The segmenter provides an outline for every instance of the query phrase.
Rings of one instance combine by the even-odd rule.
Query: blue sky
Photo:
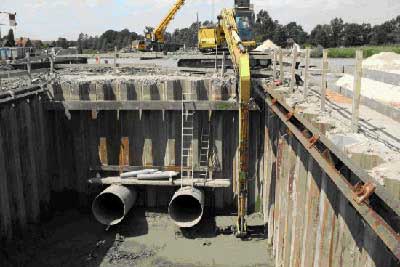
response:
[[[79,33],[82,32],[97,36],[108,29],[120,30],[124,28],[141,33],[146,25],[155,26],[166,13],[175,0],[0,0],[0,11],[17,12],[17,19],[18,25],[16,35],[33,39],[52,40],[62,36],[71,39],[77,39]],[[252,0],[256,10],[266,9],[274,19],[278,19],[282,23],[287,23],[294,20],[304,26],[305,30],[310,31],[316,24],[329,23],[330,19],[336,16],[342,17],[345,21],[354,22],[367,22],[376,24],[400,15],[400,0],[394,0],[256,0]],[[232,7],[234,0],[187,0],[185,5],[171,24],[168,30],[187,26],[196,20],[196,12],[199,13],[200,20],[212,19],[224,7]],[[7,17],[0,15],[0,23],[7,23]],[[2,26],[2,34],[8,31],[7,27]]]

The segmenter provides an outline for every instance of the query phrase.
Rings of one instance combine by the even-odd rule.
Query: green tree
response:
[[[8,33],[7,38],[6,46],[13,47],[15,46],[15,40],[14,33],[12,29],[10,29]]]
[[[61,47],[65,49],[68,48],[68,42],[66,38],[61,38],[60,36],[56,42],[56,46],[59,47]]]
[[[285,27],[281,25],[277,24],[275,30],[273,34],[272,40],[275,44],[279,46],[284,47],[287,45],[287,41],[288,37]]]
[[[317,25],[311,32],[310,36],[310,40],[311,44],[316,45],[314,46],[320,45],[325,48],[328,48],[330,45],[331,31],[331,27],[328,25]]]
[[[339,18],[334,18],[330,23],[331,31],[332,35],[331,36],[331,42],[330,46],[333,47],[337,47],[342,45],[343,43],[343,39],[344,23],[343,19]]]
[[[28,38],[26,43],[25,46],[26,47],[32,47],[33,46],[32,41]]]
[[[364,41],[363,31],[364,29],[362,25],[354,23],[346,23],[344,27],[343,35],[344,43],[342,43],[346,46],[360,46],[365,44]]]
[[[286,36],[287,36],[294,39],[296,43],[301,44],[302,44],[306,43],[308,36],[308,34],[303,30],[302,26],[299,25],[295,22],[291,22],[284,27],[284,28],[286,32]]]
[[[257,18],[254,27],[254,31],[255,37],[257,42],[261,42],[266,40],[269,39],[273,39],[278,22],[277,21],[273,21],[269,14],[266,10],[259,10],[261,11],[257,14]]]

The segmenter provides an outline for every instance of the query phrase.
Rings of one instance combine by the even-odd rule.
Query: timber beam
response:
[[[116,101],[81,101],[51,101],[46,104],[46,109],[49,110],[81,110],[85,111],[96,110],[168,110],[174,110],[178,111],[182,110],[182,102],[180,101]],[[237,102],[229,101],[195,101],[191,102],[185,103],[186,107],[192,110],[201,110],[208,111],[206,110],[227,111],[239,111],[239,105]],[[258,107],[253,107],[252,111],[258,110]]]

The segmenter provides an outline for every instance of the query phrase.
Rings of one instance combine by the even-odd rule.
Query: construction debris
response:
[[[383,52],[378,54],[374,55],[363,61],[363,67],[369,69],[375,70],[379,70],[392,73],[399,73],[400,75],[400,54],[395,53],[391,52]]]
[[[279,48],[279,47],[273,43],[270,39],[269,39],[265,41],[255,49],[254,50],[254,51],[261,52],[268,52],[276,50],[280,49]]]

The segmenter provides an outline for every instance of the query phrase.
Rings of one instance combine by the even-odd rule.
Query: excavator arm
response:
[[[239,166],[238,197],[238,209],[237,233],[238,238],[247,235],[247,228],[245,220],[247,201],[247,189],[248,167],[249,151],[248,153],[249,133],[249,107],[251,83],[250,74],[250,65],[249,54],[247,50],[244,46],[240,37],[235,18],[235,13],[234,9],[223,9],[219,18],[220,20],[220,26],[222,27],[225,34],[226,41],[231,57],[232,62],[238,77],[239,89],[239,102],[240,106],[239,115],[239,155],[240,161]]]
[[[185,0],[177,0],[177,1],[157,27],[156,27],[151,35],[151,37],[152,41],[160,43],[164,43],[165,42],[164,37],[165,32],[169,24],[174,18],[177,13],[180,9],[185,3]]]

